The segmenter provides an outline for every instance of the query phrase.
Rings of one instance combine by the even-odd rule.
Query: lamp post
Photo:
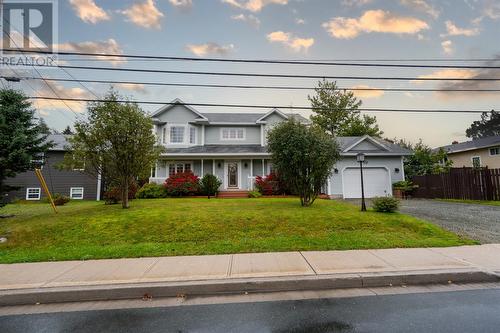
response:
[[[360,166],[361,186],[361,193],[362,197],[361,206],[361,211],[366,211],[366,207],[364,194],[364,190],[363,171],[363,164],[365,160],[365,156],[363,153],[359,153],[356,157],[358,162],[359,162]]]

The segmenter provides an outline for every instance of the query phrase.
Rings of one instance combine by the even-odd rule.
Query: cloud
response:
[[[448,55],[452,54],[454,52],[453,45],[453,44],[451,40],[446,40],[442,42],[441,41],[441,45],[444,53]]]
[[[96,5],[95,0],[70,0],[69,2],[75,11],[78,17],[83,21],[89,23],[95,24],[102,21],[110,20],[110,17],[106,11],[102,8]]]
[[[262,10],[262,8],[270,4],[288,5],[288,0],[220,0],[224,3],[226,3],[236,8],[247,10],[253,12],[258,12]]]
[[[150,29],[161,29],[161,20],[165,15],[157,9],[153,0],[146,0],[142,3],[137,3],[133,5],[127,9],[119,12],[127,17],[127,20],[133,23],[138,26]]]
[[[115,87],[123,89],[137,92],[142,93],[147,93],[147,91],[144,84],[126,83],[118,83],[120,84],[115,84]]]
[[[184,10],[191,9],[193,5],[192,0],[169,0],[170,4],[175,7],[179,9]]]
[[[348,39],[357,37],[360,33],[370,33],[374,32],[383,33],[406,34],[417,34],[422,30],[429,29],[429,26],[426,22],[416,18],[404,16],[399,16],[388,11],[378,10],[370,10],[363,13],[362,17],[356,18],[336,17],[327,22],[321,24],[333,38]]]
[[[90,92],[82,88],[76,87],[66,87],[51,81],[37,83],[38,88],[35,91],[35,96],[40,97],[55,97],[66,98],[89,99],[95,97],[90,94]],[[85,111],[86,103],[84,102],[53,100],[35,99],[34,102],[36,108],[42,112],[47,112],[47,110],[58,109],[68,109],[68,105],[73,111],[80,113]],[[58,94],[57,95],[53,93],[54,91]]]
[[[458,89],[462,90],[481,89],[497,89],[498,87],[496,82],[492,81],[472,81],[456,80],[454,81],[448,81],[440,83],[438,87],[440,89]],[[440,75],[445,77],[449,75],[448,77],[466,78],[485,79],[498,77],[498,70],[493,68],[485,68],[487,69],[473,70],[448,70],[448,73],[435,73],[430,75]],[[470,99],[472,97],[476,100],[482,98],[493,98],[498,101],[498,92],[473,92],[475,91],[467,92],[462,91],[456,92],[444,92],[436,92],[437,96],[443,99],[462,99],[466,98]],[[500,54],[497,54],[493,60],[484,63],[485,66],[493,67],[500,65]]]
[[[476,71],[467,69],[441,69],[443,70],[438,70],[431,73],[418,76],[418,78],[456,78],[460,79],[471,78],[475,76],[477,74]],[[423,81],[419,81],[417,82],[421,82]]]
[[[376,89],[367,85],[357,85],[350,88],[353,89],[370,89],[368,90],[353,90],[354,95],[359,98],[378,98],[384,95],[384,91]]]
[[[447,30],[447,34],[443,34],[441,35],[442,37],[447,36],[460,36],[458,35],[467,36],[475,36],[479,34],[480,32],[479,28],[476,27],[467,29],[465,28],[460,28],[455,25],[452,21],[448,20],[445,23],[445,25]]]
[[[225,45],[220,45],[213,42],[202,44],[190,44],[186,45],[186,49],[192,53],[198,56],[213,55],[222,55],[220,56],[226,55],[235,49],[233,44]]]
[[[500,2],[499,2],[495,0],[489,0],[491,1],[486,1],[483,11],[484,15],[490,18],[491,19],[495,20],[500,18]]]
[[[69,42],[57,45],[57,48],[61,51],[73,52],[92,53],[102,53],[123,54],[123,51],[118,43],[114,39],[110,38],[110,39],[103,41],[88,41],[76,43],[77,42]],[[114,65],[117,65],[126,61],[122,58],[107,56],[100,56],[96,58],[102,59],[109,62]]]
[[[303,19],[301,18],[296,18],[295,21],[296,24],[301,25],[303,25],[307,22]]]
[[[351,7],[355,6],[360,7],[368,4],[372,2],[374,0],[343,0],[341,3],[341,5],[347,7]]]
[[[260,20],[255,16],[251,14],[247,15],[243,14],[238,14],[240,15],[235,15],[231,16],[232,21],[233,20],[246,22],[253,26],[253,27],[258,28],[260,27]]]
[[[401,4],[408,7],[420,12],[426,13],[427,14],[435,19],[439,18],[440,12],[440,11],[426,1],[424,0],[400,0]]]
[[[298,52],[302,51],[306,52],[314,43],[314,38],[300,38],[296,37],[292,34],[281,31],[276,31],[268,34],[267,37],[268,41],[273,42],[277,42],[285,45],[293,50],[293,51]]]

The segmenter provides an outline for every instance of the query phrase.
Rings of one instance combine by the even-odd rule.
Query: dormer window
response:
[[[245,140],[245,129],[243,128],[221,128],[221,140]]]
[[[174,126],[170,127],[170,143],[183,143],[184,141],[184,135],[185,127],[181,126]]]

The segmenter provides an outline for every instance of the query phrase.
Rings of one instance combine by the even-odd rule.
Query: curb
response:
[[[457,269],[453,270],[435,270],[373,273],[343,274],[262,278],[212,280],[177,282],[163,282],[103,285],[56,287],[47,287],[27,289],[0,290],[0,306],[90,301],[101,301],[150,298],[189,296],[208,296],[212,295],[296,291],[380,287],[432,284],[500,282],[500,276],[479,270],[473,269]]]

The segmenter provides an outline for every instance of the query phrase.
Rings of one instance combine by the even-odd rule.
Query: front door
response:
[[[227,180],[228,188],[237,188],[239,187],[238,180],[238,162],[228,162],[227,165]]]

